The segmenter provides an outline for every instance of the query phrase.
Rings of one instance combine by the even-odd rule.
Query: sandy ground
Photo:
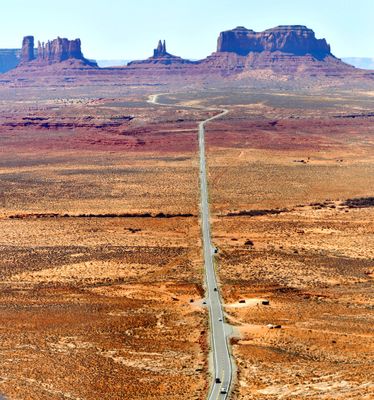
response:
[[[0,106],[2,114],[0,176],[0,352],[2,360],[0,367],[0,392],[10,399],[109,399],[200,399],[205,397],[208,385],[207,312],[199,305],[203,296],[203,276],[199,237],[197,164],[195,120],[198,116],[177,111],[172,115],[145,104],[146,97],[113,99],[60,99],[49,96],[37,105],[16,99]],[[122,116],[132,115],[133,119],[128,120]]]
[[[209,166],[214,217],[213,225],[214,241],[219,250],[219,274],[224,293],[227,318],[234,325],[235,335],[232,340],[233,353],[238,365],[238,378],[233,399],[368,399],[374,396],[374,377],[371,366],[374,358],[374,342],[372,333],[374,301],[372,287],[374,264],[374,203],[373,199],[374,175],[374,148],[372,120],[364,119],[342,124],[330,119],[302,119],[298,121],[279,121],[271,126],[272,120],[254,121],[250,119],[234,123],[234,128],[229,130],[230,121],[211,126],[209,136]]]
[[[147,105],[147,94],[166,90],[162,87],[109,86],[56,87],[0,88],[0,278],[0,392],[12,399],[205,399],[208,387],[207,312],[202,308],[203,280],[198,213],[198,176],[196,122],[212,113]],[[374,154],[373,147],[372,98],[363,91],[322,92],[314,95],[265,88],[261,91],[243,88],[209,89],[170,96],[171,100],[190,105],[226,106],[231,112],[221,121],[210,124],[208,131],[208,155],[214,241],[218,248],[219,276],[223,289],[227,317],[236,330],[232,342],[238,373],[233,399],[370,399],[373,392],[372,282],[374,263],[373,221]]]

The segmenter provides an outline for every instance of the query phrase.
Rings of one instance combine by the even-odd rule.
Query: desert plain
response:
[[[209,364],[209,315],[203,303],[205,283],[199,218],[198,123],[225,107],[230,113],[208,125],[206,135],[213,242],[217,248],[217,269],[227,321],[232,325],[231,349],[236,368],[232,399],[371,399],[374,392],[372,366],[373,358],[374,178],[374,139],[373,88],[347,90],[338,85],[305,89],[295,86],[284,87],[225,85],[197,88],[112,85],[70,86],[66,83],[41,92],[37,87],[0,86],[0,277],[0,392],[9,399],[205,399],[208,393],[211,371]],[[159,93],[164,106],[147,103],[150,95]]]

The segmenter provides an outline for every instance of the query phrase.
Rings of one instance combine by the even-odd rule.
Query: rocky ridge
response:
[[[127,66],[104,68],[98,68],[96,63],[86,59],[81,52],[81,40],[57,39],[43,43],[38,42],[38,48],[34,50],[34,37],[26,36],[23,41],[20,66],[4,75],[2,82],[6,84],[17,79],[22,85],[30,85],[38,76],[45,81],[53,81],[57,78],[64,84],[74,84],[80,82],[111,82],[120,79],[127,82],[145,82],[149,84],[174,81],[182,82],[199,80],[218,80],[225,77],[237,80],[250,79],[271,80],[310,79],[326,79],[337,81],[354,78],[374,80],[374,72],[357,69],[332,55],[330,46],[325,39],[317,39],[314,31],[302,25],[280,26],[260,32],[241,27],[219,33],[217,51],[201,61],[190,61],[174,55],[168,52],[165,41],[160,40],[151,57],[143,60],[129,62]]]
[[[57,39],[44,43],[38,42],[37,50],[34,49],[34,36],[26,36],[23,40],[21,52],[21,57],[20,64],[22,67],[31,63],[43,66],[59,63],[69,60],[78,60],[81,64],[86,66],[97,67],[96,62],[86,59],[83,54],[81,48],[81,39],[70,40],[58,37]]]

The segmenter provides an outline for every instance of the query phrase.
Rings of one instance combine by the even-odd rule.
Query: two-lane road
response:
[[[228,398],[229,392],[231,387],[233,371],[232,370],[232,363],[228,343],[228,328],[225,324],[221,298],[217,280],[214,258],[215,249],[212,244],[211,239],[209,197],[206,165],[205,136],[205,126],[208,122],[221,117],[227,113],[227,110],[222,110],[219,114],[204,121],[199,124],[199,141],[200,163],[201,218],[203,242],[205,271],[206,275],[207,295],[207,303],[209,308],[211,335],[211,345],[215,374],[208,399],[212,400]],[[216,382],[216,377],[220,380]]]
[[[206,124],[227,114],[229,110],[214,110],[210,108],[199,108],[208,111],[217,111],[218,114],[203,121],[199,125],[198,139],[199,143],[200,173],[200,205],[202,236],[207,292],[206,293],[206,302],[209,310],[211,338],[211,352],[213,364],[213,375],[208,400],[227,399],[231,388],[233,376],[232,360],[230,354],[228,342],[229,338],[229,326],[225,322],[222,302],[218,285],[214,259],[215,249],[212,244],[211,239],[209,198],[207,173],[206,162],[205,139],[205,128]],[[158,100],[159,95],[152,95],[149,99],[150,103],[166,106],[174,106],[176,105],[161,103]]]

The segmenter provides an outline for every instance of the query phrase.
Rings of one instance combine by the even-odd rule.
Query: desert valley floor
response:
[[[208,125],[206,137],[213,241],[217,248],[217,270],[225,304],[226,317],[234,329],[231,341],[237,372],[232,398],[236,400],[261,399],[371,399],[374,391],[373,353],[374,189],[374,89],[362,87],[354,91],[328,87],[309,89],[273,87],[209,87],[205,89],[150,86],[50,86],[42,93],[35,87],[0,86],[0,300],[0,392],[8,399],[39,400],[205,399],[209,389],[209,318],[204,304],[204,276],[199,219],[199,177],[197,123],[215,114],[218,107],[230,110],[226,116]],[[157,92],[168,107],[147,103],[148,96]]]

